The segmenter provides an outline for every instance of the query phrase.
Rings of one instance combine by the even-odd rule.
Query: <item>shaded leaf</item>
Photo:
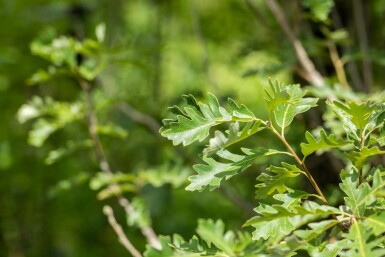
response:
[[[235,241],[235,234],[231,231],[225,232],[225,227],[223,221],[219,220],[215,222],[212,220],[204,220],[200,219],[202,220],[198,220],[198,225],[197,232],[200,237],[207,243],[209,247],[212,243],[219,249],[224,252],[228,255],[231,256],[235,255],[232,248],[233,248]]]
[[[353,151],[349,153],[346,153],[346,155],[353,163],[357,168],[361,168],[362,167],[364,163],[369,157],[378,155],[385,154],[385,151],[380,150],[377,146],[371,148],[365,147],[356,151]]]
[[[270,175],[263,172],[257,179],[260,183],[256,185],[257,190],[256,191],[256,198],[264,198],[268,195],[270,195],[276,192],[281,193],[285,192],[287,189],[284,183],[287,179],[295,177],[303,172],[294,165],[292,165],[285,163],[281,163],[282,167],[270,166],[267,170],[275,175]]]
[[[333,0],[301,0],[301,2],[305,7],[309,8],[313,16],[318,20],[322,21],[326,21],[330,12],[333,8],[334,4]]]

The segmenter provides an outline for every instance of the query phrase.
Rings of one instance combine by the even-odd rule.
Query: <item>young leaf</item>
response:
[[[360,169],[363,165],[366,160],[367,159],[372,156],[378,155],[385,154],[385,151],[380,150],[376,145],[375,147],[369,148],[365,147],[356,151],[351,152],[346,154],[346,155],[353,163],[356,167]]]
[[[239,106],[231,99],[227,100],[230,106],[230,111],[228,111],[219,105],[217,98],[213,94],[208,94],[209,101],[209,105],[201,103],[198,103],[192,95],[186,96],[184,98],[188,106],[184,108],[185,113],[178,109],[178,112],[183,114],[177,114],[174,120],[164,120],[164,125],[160,131],[162,135],[173,141],[174,145],[182,144],[187,145],[197,141],[203,141],[209,134],[210,128],[217,125],[225,122],[238,121],[245,122],[258,121],[262,122],[261,120],[257,119],[251,111],[244,105]],[[175,113],[175,107],[171,110]]]
[[[344,198],[347,206],[352,210],[353,214],[357,217],[362,217],[364,214],[367,206],[374,202],[373,188],[372,190],[367,182],[358,185],[358,176],[356,170],[352,169],[350,173],[344,171],[341,173],[342,183],[340,183],[340,187],[345,193],[348,196]]]
[[[284,85],[278,82],[277,81],[275,85],[270,82],[270,92],[265,89],[266,95],[265,101],[266,100],[270,116],[270,117],[275,118],[271,120],[284,131],[285,128],[292,123],[293,120],[296,115],[308,111],[312,107],[316,106],[318,99],[316,98],[304,98],[306,92],[301,89],[299,85]]]
[[[235,235],[231,230],[225,233],[224,228],[224,224],[221,220],[215,221],[215,224],[213,220],[204,220],[200,219],[202,220],[198,220],[198,224],[197,233],[209,246],[213,244],[219,249],[225,253],[230,256],[234,256],[235,254],[232,248],[233,248],[235,240]]]
[[[350,142],[341,139],[337,139],[333,134],[329,135],[329,137],[323,129],[320,132],[320,139],[317,141],[311,133],[307,131],[305,135],[307,142],[308,143],[301,143],[301,150],[305,158],[318,150],[323,149],[327,149],[341,147],[349,143]]]
[[[281,163],[282,167],[270,166],[267,170],[277,175],[272,176],[265,173],[263,173],[256,179],[261,182],[264,182],[256,185],[257,190],[256,191],[256,197],[260,199],[272,194],[276,192],[281,193],[285,192],[287,189],[284,183],[287,179],[295,177],[303,172],[294,165],[292,165],[285,163]]]
[[[353,101],[347,102],[346,105],[337,101],[331,102],[327,101],[328,106],[329,106],[340,120],[341,120],[347,134],[352,133],[358,141],[365,137],[373,131],[373,129],[377,127],[383,123],[382,115],[385,110],[384,106],[379,104],[375,104],[368,102],[358,103]]]
[[[228,132],[227,130],[228,138],[224,133],[220,131],[215,131],[215,136],[209,140],[209,144],[203,151],[204,154],[208,156],[213,154],[218,151],[238,142],[243,140],[251,136],[261,130],[261,120],[247,122],[245,126],[240,131],[240,126],[239,122],[231,123]]]

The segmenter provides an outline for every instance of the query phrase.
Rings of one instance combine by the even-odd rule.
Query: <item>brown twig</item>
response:
[[[298,60],[301,65],[303,69],[307,74],[307,76],[303,76],[312,84],[318,87],[324,86],[324,80],[320,73],[316,69],[314,64],[309,57],[306,51],[301,42],[295,35],[291,28],[289,27],[289,23],[282,9],[279,5],[276,0],[265,0],[267,5],[275,17],[278,23],[286,35],[293,47]]]
[[[347,89],[350,88],[349,84],[347,80],[344,68],[344,65],[340,58],[336,47],[334,43],[335,42],[329,41],[327,44],[332,62],[337,76],[338,80],[343,88]]]
[[[140,229],[142,234],[146,237],[147,241],[150,245],[156,249],[160,250],[162,247],[160,242],[154,231],[151,227],[147,226],[141,226]],[[133,213],[134,211],[134,209],[130,202],[126,198],[122,197],[118,197],[118,201],[120,205],[124,208],[125,212],[129,215]]]
[[[110,206],[107,205],[103,207],[103,212],[107,217],[109,223],[117,235],[120,243],[130,252],[133,257],[142,257],[141,253],[134,247],[130,241],[126,236],[122,228],[118,222],[116,220],[114,215],[113,210]]]
[[[97,160],[99,164],[101,170],[108,175],[112,175],[112,171],[103,149],[99,136],[97,132],[97,120],[94,108],[93,98],[92,91],[92,86],[89,82],[85,80],[78,76],[78,80],[82,88],[86,94],[86,101],[87,109],[86,113],[89,133],[92,141]],[[142,234],[146,237],[147,242],[153,247],[157,249],[161,249],[161,245],[155,233],[151,227],[141,227]],[[133,214],[134,209],[129,200],[122,196],[118,196],[119,203],[124,209],[127,215]],[[119,185],[113,184],[109,186],[112,187],[112,191],[119,192],[118,190],[113,190]]]
[[[296,153],[287,141],[285,137],[281,134],[272,126],[271,127],[271,128],[273,132],[280,140],[285,146],[291,154],[295,160],[301,167],[305,173],[307,178],[308,178],[312,185],[315,190],[320,197],[322,201],[325,205],[329,205],[329,204],[319,187],[318,185],[304,163],[298,156]]]

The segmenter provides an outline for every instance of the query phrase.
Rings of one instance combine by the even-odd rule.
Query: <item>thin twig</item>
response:
[[[141,226],[140,228],[141,232],[146,238],[147,242],[153,247],[156,249],[161,250],[162,248],[161,244],[157,236],[152,228],[153,227],[145,226]],[[134,209],[130,202],[125,198],[120,196],[118,199],[119,204],[123,207],[125,211],[128,215],[133,213]]]
[[[309,57],[306,51],[301,42],[295,35],[291,28],[289,27],[289,23],[282,9],[279,5],[276,0],[265,0],[266,3],[275,17],[278,23],[286,35],[293,47],[298,60],[301,65],[303,69],[307,74],[308,81],[314,85],[318,87],[324,86],[324,80],[320,73],[316,69],[314,64]]]
[[[107,217],[109,223],[117,235],[120,243],[130,252],[133,257],[142,257],[141,253],[134,247],[130,241],[126,236],[122,228],[118,222],[116,220],[114,215],[113,210],[110,206],[107,205],[103,207],[103,212]]]
[[[343,65],[343,63],[340,58],[336,47],[334,43],[335,42],[329,41],[327,45],[329,50],[330,55],[334,68],[336,72],[337,77],[342,87],[346,89],[350,88],[349,84],[346,77],[345,71]]]
[[[160,125],[154,118],[144,113],[139,111],[131,106],[125,103],[119,103],[117,108],[134,121],[138,123],[142,124],[149,128],[154,134],[159,136],[159,130],[161,126]]]
[[[353,86],[353,88],[363,90],[364,85],[363,84],[356,62],[348,62],[344,63],[346,65],[346,69],[350,79],[351,83]],[[336,30],[339,30],[344,28],[341,18],[338,12],[337,8],[333,8],[331,14],[332,21],[333,25]],[[342,56],[343,56],[347,53],[351,52],[350,46],[343,44],[340,46],[342,50]]]
[[[83,90],[85,91],[86,95],[87,112],[86,113],[87,118],[89,135],[90,135],[97,160],[102,171],[110,176],[112,173],[110,166],[108,162],[101,143],[99,136],[97,132],[97,119],[95,113],[93,100],[92,93],[92,88],[90,84],[83,79],[79,78],[79,82]]]
[[[92,90],[92,86],[89,82],[85,80],[78,76],[78,80],[82,88],[86,92],[87,114],[88,128],[90,136],[92,141],[96,156],[98,162],[101,170],[108,175],[112,175],[112,171],[108,162],[105,154],[99,137],[97,131],[97,118],[95,113],[93,99]],[[151,227],[141,227],[142,234],[146,237],[147,242],[153,247],[157,249],[161,249],[161,245],[155,233]],[[124,209],[127,215],[133,214],[134,209],[129,200],[122,196],[118,196],[119,203]],[[110,186],[115,193],[119,191],[114,189],[119,185],[115,184],[110,185]]]
[[[363,11],[363,5],[361,0],[353,0],[353,11],[356,28],[357,28],[359,45],[360,45],[360,49],[363,55],[365,56],[362,63],[363,67],[363,76],[365,89],[369,92],[370,92],[372,85],[373,80],[372,75],[372,65],[370,60],[366,57],[368,53],[369,47],[367,31],[365,23],[365,19]]]
[[[301,167],[305,173],[307,177],[311,183],[313,187],[317,193],[320,197],[322,201],[325,205],[329,205],[329,204],[319,187],[318,185],[304,163],[301,160],[290,145],[286,140],[284,136],[279,133],[275,128],[271,126],[271,128],[274,134],[278,135],[277,136],[280,140],[286,147],[292,155],[295,160]]]

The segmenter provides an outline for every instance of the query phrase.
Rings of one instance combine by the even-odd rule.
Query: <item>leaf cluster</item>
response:
[[[291,145],[287,138],[287,131],[293,123],[296,116],[305,112],[317,105],[318,98],[307,97],[307,93],[298,85],[285,85],[279,82],[271,83],[266,90],[266,103],[269,119],[265,120],[259,118],[244,105],[240,105],[229,99],[226,106],[221,106],[214,95],[208,94],[208,104],[199,102],[191,95],[184,97],[187,105],[182,109],[176,106],[169,108],[174,118],[164,120],[164,125],[161,130],[162,135],[173,141],[174,145],[182,144],[187,145],[210,138],[202,156],[204,163],[195,165],[196,174],[189,177],[190,183],[185,189],[202,191],[206,188],[212,190],[220,187],[222,182],[249,168],[259,156],[269,157],[277,154],[290,156],[293,162],[282,162],[280,166],[271,165],[257,176],[255,196],[260,202],[254,210],[256,215],[246,222],[243,226],[254,228],[250,245],[256,247],[251,256],[297,256],[296,254],[305,252],[310,256],[384,256],[382,235],[385,231],[384,192],[384,168],[371,166],[371,157],[384,154],[382,140],[384,120],[384,106],[382,102],[362,101],[327,101],[327,107],[334,113],[334,117],[344,129],[344,134],[335,135],[324,128],[319,128],[318,133],[307,131],[304,136],[305,140],[298,146]],[[314,153],[319,154],[325,151],[338,152],[347,168],[341,172],[340,190],[345,196],[339,206],[331,206],[306,165],[306,158]],[[203,231],[201,222],[197,232],[201,239],[195,238],[189,243],[175,245],[169,240],[169,250],[174,254],[178,251],[182,251],[181,255],[192,251],[200,256],[250,256],[242,252],[233,251],[230,242],[222,243],[219,238],[228,238],[219,224],[207,223]],[[270,149],[258,144],[252,149],[242,147],[241,142],[246,140],[258,143],[258,136],[263,129],[282,143],[283,148]],[[314,189],[315,193],[310,193],[288,187],[288,181],[302,175]],[[228,124],[228,129],[222,130],[223,124]],[[210,133],[214,126],[218,129]],[[239,144],[239,151],[234,151]],[[300,149],[301,154],[295,149]]]

